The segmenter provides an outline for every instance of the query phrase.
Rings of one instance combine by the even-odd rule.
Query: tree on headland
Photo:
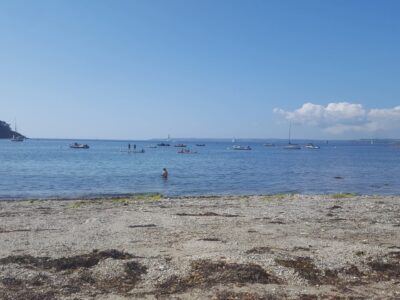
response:
[[[13,137],[14,136],[20,136],[24,137],[23,135],[19,133],[12,130],[9,124],[5,122],[0,120],[0,139],[9,139]]]

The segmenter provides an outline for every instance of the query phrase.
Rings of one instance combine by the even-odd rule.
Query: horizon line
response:
[[[168,139],[162,138],[156,138],[138,139],[134,138],[130,139],[124,138],[120,139],[106,138],[66,138],[36,137],[26,137],[26,139],[37,140],[81,140],[104,141],[146,141],[150,142],[163,141],[168,141]],[[229,141],[235,139],[236,141],[241,140],[269,141],[273,140],[280,141],[285,141],[289,139],[285,138],[254,138],[248,137],[236,138],[208,138],[204,137],[200,138],[192,137],[178,137],[169,139],[169,141],[184,141],[195,140],[199,141],[203,140],[224,141]],[[400,140],[400,138],[329,138],[295,138],[294,140],[299,140],[322,141],[375,141],[396,140]]]

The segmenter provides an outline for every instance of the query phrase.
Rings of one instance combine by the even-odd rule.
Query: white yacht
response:
[[[306,149],[320,149],[320,146],[316,145],[313,144],[313,143],[309,143],[304,146]]]

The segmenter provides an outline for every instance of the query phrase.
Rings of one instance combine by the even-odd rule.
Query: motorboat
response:
[[[250,146],[244,146],[236,145],[231,148],[234,150],[252,150]]]
[[[177,144],[173,146],[175,147],[179,147],[184,148],[188,146],[184,144]]]
[[[313,143],[309,143],[304,146],[304,147],[308,149],[320,149],[320,146],[316,145],[313,144]]]
[[[81,144],[74,142],[76,143],[71,144],[70,147],[70,148],[77,149],[88,149],[90,148],[88,144]]]
[[[157,146],[162,147],[168,147],[171,145],[168,143],[160,142],[162,143],[157,144]]]

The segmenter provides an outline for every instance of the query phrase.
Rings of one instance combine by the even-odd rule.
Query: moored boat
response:
[[[304,146],[304,147],[308,149],[320,149],[320,146],[316,145],[313,144],[313,143],[309,143]]]
[[[17,124],[15,120],[15,122],[14,133],[11,139],[12,142],[20,142],[24,141],[24,136],[23,136],[19,134],[18,135],[17,128]]]
[[[284,149],[291,150],[299,150],[301,149],[300,145],[296,144],[292,144],[291,141],[291,124],[290,122],[289,131],[289,136],[288,145],[284,146]]]
[[[189,149],[185,149],[184,148],[180,149],[177,153],[182,154],[197,154],[197,151],[193,151]]]
[[[250,146],[244,146],[236,145],[231,148],[234,150],[252,150]]]
[[[301,149],[300,145],[296,144],[293,144],[289,143],[288,145],[284,146],[284,149],[291,150],[299,150]]]
[[[17,135],[13,135],[13,137],[11,139],[12,142],[20,142],[24,141],[24,137],[22,136]]]
[[[88,149],[90,148],[88,144],[81,144],[74,142],[76,143],[71,144],[70,147],[70,148],[77,149]]]

